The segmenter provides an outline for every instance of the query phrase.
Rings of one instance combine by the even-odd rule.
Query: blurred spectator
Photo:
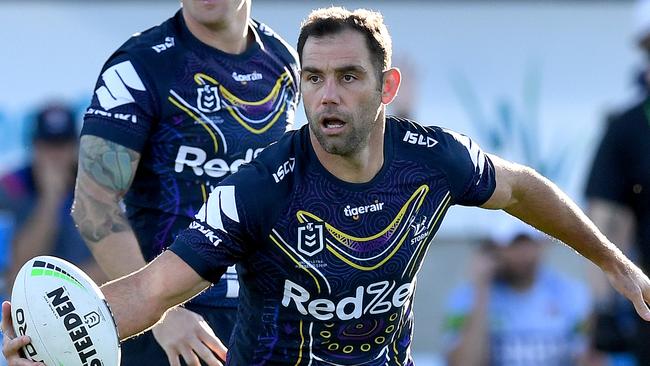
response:
[[[625,252],[635,252],[638,258],[637,263],[646,271],[650,270],[650,100],[648,90],[650,76],[650,1],[639,1],[637,5],[636,44],[646,57],[646,64],[637,82],[641,89],[640,98],[629,107],[608,116],[604,134],[599,143],[589,176],[586,189],[586,195],[589,201],[589,214],[594,222],[609,239],[620,247]],[[609,352],[627,351],[631,347],[638,359],[638,365],[650,365],[650,348],[647,344],[650,334],[650,324],[638,320],[636,334],[632,334],[624,321],[635,321],[636,316],[626,317],[625,313],[630,311],[628,305],[620,301],[601,275],[593,273],[598,305],[595,340],[597,348]]]
[[[9,292],[15,274],[26,261],[37,255],[54,255],[68,260],[82,267],[91,277],[101,282],[103,275],[80,236],[70,215],[76,171],[78,136],[74,112],[65,105],[52,103],[45,106],[36,113],[31,139],[31,161],[25,166],[0,178],[0,209],[10,214],[15,226],[11,238],[11,258],[6,279]]]
[[[566,277],[544,265],[543,253],[546,239],[530,227],[513,220],[495,230],[493,234],[477,251],[471,266],[471,283],[464,284],[454,289],[447,303],[445,325],[445,338],[448,364],[452,366],[511,365],[551,365],[556,366],[580,364],[586,352],[586,323],[591,310],[591,295],[581,282]]]

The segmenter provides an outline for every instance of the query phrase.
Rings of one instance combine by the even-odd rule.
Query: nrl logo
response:
[[[221,101],[220,101],[216,86],[205,85],[202,87],[197,89],[198,96],[197,97],[197,103],[198,109],[204,112],[214,112],[218,111],[221,107]]]
[[[323,250],[324,246],[323,230],[324,226],[322,223],[312,223],[310,222],[298,227],[298,251],[306,255],[312,256]]]

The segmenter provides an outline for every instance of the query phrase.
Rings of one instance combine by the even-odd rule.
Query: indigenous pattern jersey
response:
[[[542,268],[538,273],[536,282],[527,292],[516,291],[503,283],[497,282],[490,287],[490,303],[488,307],[488,314],[490,349],[490,366],[500,366],[552,365],[561,366],[576,365],[578,357],[586,350],[587,343],[586,324],[591,312],[591,297],[586,287],[580,282],[563,276],[547,268]],[[448,349],[455,348],[460,340],[460,333],[468,321],[474,307],[476,288],[469,284],[464,284],[453,291],[447,305],[445,328],[445,336]]]
[[[310,143],[308,127],[290,132],[259,155],[258,159],[222,182],[197,215],[197,220],[178,236],[171,249],[207,280],[217,281],[228,266],[237,263],[240,277],[240,301],[238,319],[230,344],[228,361],[230,365],[275,364],[307,365],[330,364],[360,365],[409,364],[413,317],[412,308],[417,273],[427,250],[448,208],[453,204],[480,205],[490,197],[495,187],[494,168],[489,158],[468,137],[436,127],[424,127],[410,121],[388,117],[386,130],[383,167],[371,181],[361,184],[343,182],[332,175],[320,164]]]
[[[267,26],[251,21],[249,25],[251,43],[246,51],[239,55],[228,54],[203,44],[189,32],[179,11],[175,16],[158,26],[132,37],[112,55],[105,65],[97,82],[92,102],[86,113],[82,134],[98,136],[139,152],[142,156],[133,183],[124,200],[128,217],[137,236],[146,259],[151,260],[172,242],[178,231],[186,228],[218,182],[258,155],[263,148],[280,137],[292,123],[299,96],[298,87],[298,62],[296,53]],[[230,281],[224,281],[211,291],[212,297],[204,296],[194,301],[215,306],[214,299],[237,296],[237,283],[233,268]],[[218,306],[236,306],[236,300],[223,300]]]

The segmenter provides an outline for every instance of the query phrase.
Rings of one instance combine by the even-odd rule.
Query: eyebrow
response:
[[[368,71],[363,67],[359,65],[345,65],[347,66],[342,66],[334,69],[336,73],[356,72],[360,72],[364,73]],[[316,67],[305,66],[301,68],[303,72],[314,73],[321,73],[324,72],[320,69]]]

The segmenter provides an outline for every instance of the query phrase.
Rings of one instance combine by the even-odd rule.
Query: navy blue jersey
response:
[[[426,252],[451,204],[480,205],[490,197],[495,188],[494,168],[489,158],[468,137],[437,127],[425,127],[410,121],[391,117],[387,121],[383,167],[371,181],[361,184],[343,182],[332,175],[320,164],[311,145],[307,127],[291,132],[261,153],[258,159],[223,181],[197,215],[197,220],[178,236],[171,249],[207,280],[217,281],[228,267],[236,262],[240,279],[240,301],[238,319],[230,344],[228,361],[230,365],[269,364],[314,365],[320,363],[378,365],[411,363],[409,348],[411,342],[413,318],[412,309],[416,277]]]
[[[82,134],[98,136],[140,152],[141,158],[132,186],[124,198],[127,214],[146,259],[151,260],[170,244],[178,231],[187,227],[216,184],[243,164],[252,160],[266,146],[280,137],[292,123],[299,96],[298,85],[298,64],[296,52],[267,26],[251,21],[249,27],[253,42],[244,53],[237,55],[228,54],[203,44],[188,31],[180,11],[175,16],[160,25],[132,37],[113,54],[104,66],[97,83],[91,105],[85,114]],[[237,288],[227,289],[224,283],[212,291],[213,296],[236,296]],[[236,306],[235,300],[222,302],[221,306]]]

